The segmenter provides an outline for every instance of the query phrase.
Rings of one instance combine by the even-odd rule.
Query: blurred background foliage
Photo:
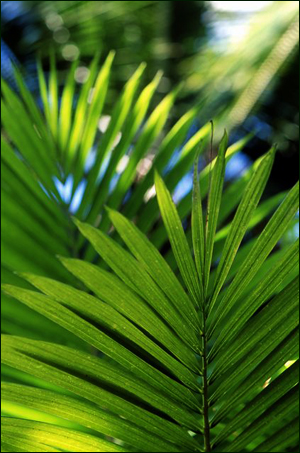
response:
[[[160,68],[164,72],[154,101],[181,83],[181,94],[169,121],[172,125],[190,106],[200,106],[199,123],[194,125],[196,129],[214,117],[220,132],[225,125],[230,131],[233,142],[250,131],[255,132],[255,139],[235,159],[231,165],[233,173],[241,173],[250,161],[263,154],[273,142],[278,142],[278,152],[269,187],[272,193],[288,189],[298,179],[298,51],[299,29],[299,3],[294,1],[233,2],[229,1],[64,1],[1,1],[2,42],[2,75],[13,84],[11,61],[21,65],[27,77],[27,82],[33,91],[37,89],[36,54],[40,55],[45,69],[49,68],[49,53],[55,52],[58,63],[60,83],[64,84],[66,71],[70,66],[70,62],[78,58],[81,62],[75,76],[77,83],[82,83],[88,75],[88,65],[95,54],[99,53],[102,63],[109,51],[115,48],[116,54],[108,98],[108,108],[114,104],[123,86],[141,61],[146,61],[145,82],[149,82]]]

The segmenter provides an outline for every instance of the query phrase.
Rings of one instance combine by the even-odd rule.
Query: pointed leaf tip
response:
[[[222,138],[220,142],[218,156],[221,156],[222,158],[222,160],[225,156],[228,146],[228,141],[229,137],[228,136],[227,131],[228,130],[224,129],[224,133]]]
[[[270,151],[270,153],[274,154],[274,156],[276,155],[278,147],[278,144],[276,143],[274,143]]]
[[[71,219],[76,226],[80,229],[81,225],[83,224],[79,219],[74,216],[72,216]]]
[[[277,150],[277,144],[274,144],[269,151],[268,153],[274,160]]]
[[[140,65],[141,71],[144,71],[147,66],[147,63],[146,62],[142,62]]]
[[[226,128],[224,128],[224,131],[222,139],[222,140],[226,141],[224,140],[228,140],[228,134]]]
[[[112,51],[111,49],[108,55],[108,56],[110,59],[114,59],[114,58],[116,54],[116,50],[113,49]]]
[[[162,181],[162,179],[158,171],[156,170],[158,169],[154,169],[154,180],[155,186]]]
[[[201,153],[202,155],[204,141],[203,140],[202,138],[199,143],[198,147],[195,154],[194,164],[195,166],[198,165],[199,160]]]
[[[110,219],[112,215],[116,212],[117,212],[117,211],[113,209],[106,205],[105,204],[104,208],[107,213]]]
[[[88,232],[95,229],[95,227],[94,226],[87,223],[81,221],[75,217],[72,217],[72,221],[74,222],[76,226],[83,236],[87,237]]]
[[[111,222],[114,224],[115,220],[118,219],[118,216],[123,216],[118,211],[107,206],[105,206],[106,211]]]
[[[158,71],[155,76],[154,79],[157,83],[159,82],[163,75],[163,71],[162,70],[158,70]]]
[[[65,257],[61,255],[58,255],[57,253],[56,258],[63,264],[67,261],[68,261],[69,258]]]

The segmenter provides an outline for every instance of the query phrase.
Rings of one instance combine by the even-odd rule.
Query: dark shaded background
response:
[[[40,54],[45,70],[49,64],[49,51],[55,51],[63,84],[64,69],[68,68],[72,59],[72,49],[79,53],[82,65],[87,64],[98,50],[103,61],[110,49],[117,49],[110,100],[113,104],[123,84],[141,61],[147,61],[146,79],[150,80],[158,69],[163,69],[164,75],[159,90],[161,96],[182,81],[187,82],[174,113],[177,117],[197,102],[202,105],[200,125],[234,103],[240,93],[227,86],[222,79],[218,90],[209,88],[218,83],[209,72],[218,65],[227,70],[226,50],[227,42],[225,29],[240,23],[245,24],[256,15],[258,42],[249,39],[245,44],[245,51],[253,50],[249,68],[259,69],[288,26],[288,22],[280,21],[280,8],[296,2],[255,2],[260,4],[271,3],[270,22],[266,23],[264,18],[259,16],[260,12],[234,11],[224,11],[213,8],[212,2],[193,1],[103,2],[51,2],[1,1],[2,42],[2,75],[13,83],[10,63],[11,59],[24,68],[29,86],[34,91],[36,87],[36,54]],[[298,125],[299,117],[298,110],[299,88],[298,47],[286,59],[262,95],[254,105],[246,120],[232,128],[231,135],[232,141],[250,131],[254,131],[256,135],[243,152],[252,160],[267,151],[272,143],[278,142],[278,152],[268,188],[268,195],[290,188],[298,178]],[[270,27],[269,48],[265,47],[264,36],[259,42],[259,33]],[[244,76],[239,63],[239,53],[232,64],[234,72],[241,72],[241,81]],[[67,49],[71,50],[71,56],[66,56]],[[254,2],[234,2],[245,4]],[[207,80],[203,81],[207,73]]]

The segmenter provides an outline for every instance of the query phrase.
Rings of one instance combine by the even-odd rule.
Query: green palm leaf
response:
[[[56,72],[54,57],[51,57],[51,69],[48,81],[39,63],[38,68],[40,96],[43,107],[43,113],[39,108],[35,99],[26,86],[19,70],[14,70],[19,91],[17,95],[3,80],[2,87],[2,120],[3,128],[1,142],[2,182],[1,186],[2,204],[2,232],[3,236],[1,265],[5,283],[11,283],[17,280],[11,273],[15,271],[27,271],[73,283],[69,273],[55,259],[56,253],[65,256],[84,255],[91,260],[97,255],[78,234],[70,217],[70,211],[77,210],[77,217],[98,226],[106,232],[109,227],[109,220],[104,210],[105,202],[118,208],[133,183],[139,182],[138,166],[150,151],[155,140],[159,146],[158,134],[163,135],[164,128],[177,92],[171,93],[161,102],[145,122],[149,107],[161,77],[160,73],[139,93],[139,87],[145,66],[142,64],[128,81],[112,113],[108,128],[100,134],[98,123],[102,112],[107,113],[106,106],[113,55],[111,52],[98,73],[99,56],[96,55],[90,66],[88,79],[80,86],[74,82],[74,74],[78,63],[74,62],[66,76],[64,87],[60,86]],[[4,295],[3,301],[2,320],[4,331],[8,333],[29,332],[35,338],[40,328],[31,321],[32,313],[26,310],[14,301],[10,303]],[[197,113],[197,109],[191,109],[171,130],[162,141],[159,168],[163,169],[167,167],[176,147],[181,145]],[[150,186],[140,179],[138,186],[141,199],[139,211],[145,206],[144,197]],[[122,162],[129,163],[122,175],[118,167]],[[123,206],[124,211],[132,205],[130,197]],[[92,167],[87,161],[96,159]],[[116,180],[117,184],[112,188],[111,181]],[[14,121],[17,110],[19,121]],[[130,216],[141,215],[135,211]],[[122,137],[116,146],[117,137]],[[204,128],[202,136],[208,132]],[[17,316],[19,326],[14,320]],[[61,94],[61,103],[57,101]],[[178,174],[176,182],[181,180]],[[19,285],[25,285],[19,279]],[[129,150],[131,154],[130,161],[128,155]]]
[[[2,350],[2,450],[7,451],[259,451],[296,448],[297,442],[298,277],[299,241],[276,250],[279,241],[292,223],[298,208],[298,184],[286,194],[280,194],[259,204],[274,161],[274,148],[254,164],[252,169],[222,195],[226,161],[246,142],[247,138],[227,148],[227,134],[221,142],[217,158],[198,175],[197,160],[194,168],[193,191],[176,206],[171,194],[181,177],[205,148],[198,145],[208,133],[209,125],[205,125],[183,146],[178,162],[167,174],[165,180],[161,177],[175,149],[182,141],[197,111],[193,109],[174,125],[159,146],[154,166],[140,182],[131,199],[123,201],[136,176],[136,167],[164,129],[176,92],[170,94],[160,103],[142,126],[160,74],[138,96],[138,88],[144,67],[140,66],[126,85],[111,116],[110,123],[98,142],[98,118],[104,108],[113,57],[111,53],[97,76],[97,56],[91,66],[90,79],[78,91],[73,82],[74,63],[63,90],[61,105],[57,103],[59,88],[53,59],[48,85],[40,67],[39,74],[41,95],[47,124],[18,72],[19,96],[3,84],[3,145],[2,214],[4,232],[2,264],[4,296]],[[86,190],[73,223],[71,217],[71,199],[65,200],[58,187],[71,176],[73,180],[72,194],[85,180]],[[111,190],[111,178],[116,175],[118,164],[135,138],[130,162]],[[245,235],[264,219],[267,223],[260,235],[244,242]],[[156,197],[146,204],[143,197],[155,182]],[[93,144],[98,144],[93,166],[86,165]],[[172,249],[165,257],[159,251],[167,239]],[[75,112],[68,105],[76,91],[79,96]],[[191,227],[184,228],[182,221],[192,213]],[[20,122],[13,121],[13,109],[20,111]],[[112,152],[115,140],[120,132],[122,137]],[[153,227],[160,213],[162,220]],[[121,207],[127,217],[117,211]]]

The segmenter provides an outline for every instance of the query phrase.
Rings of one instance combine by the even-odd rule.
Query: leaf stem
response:
[[[203,388],[202,401],[203,399],[203,411],[204,433],[204,442],[205,452],[211,452],[210,437],[210,433],[209,416],[208,411],[209,413],[208,400],[208,391],[207,368],[207,352],[206,343],[207,343],[205,326],[206,322],[206,317],[205,308],[203,308],[203,325],[202,344],[203,356],[202,356]]]

